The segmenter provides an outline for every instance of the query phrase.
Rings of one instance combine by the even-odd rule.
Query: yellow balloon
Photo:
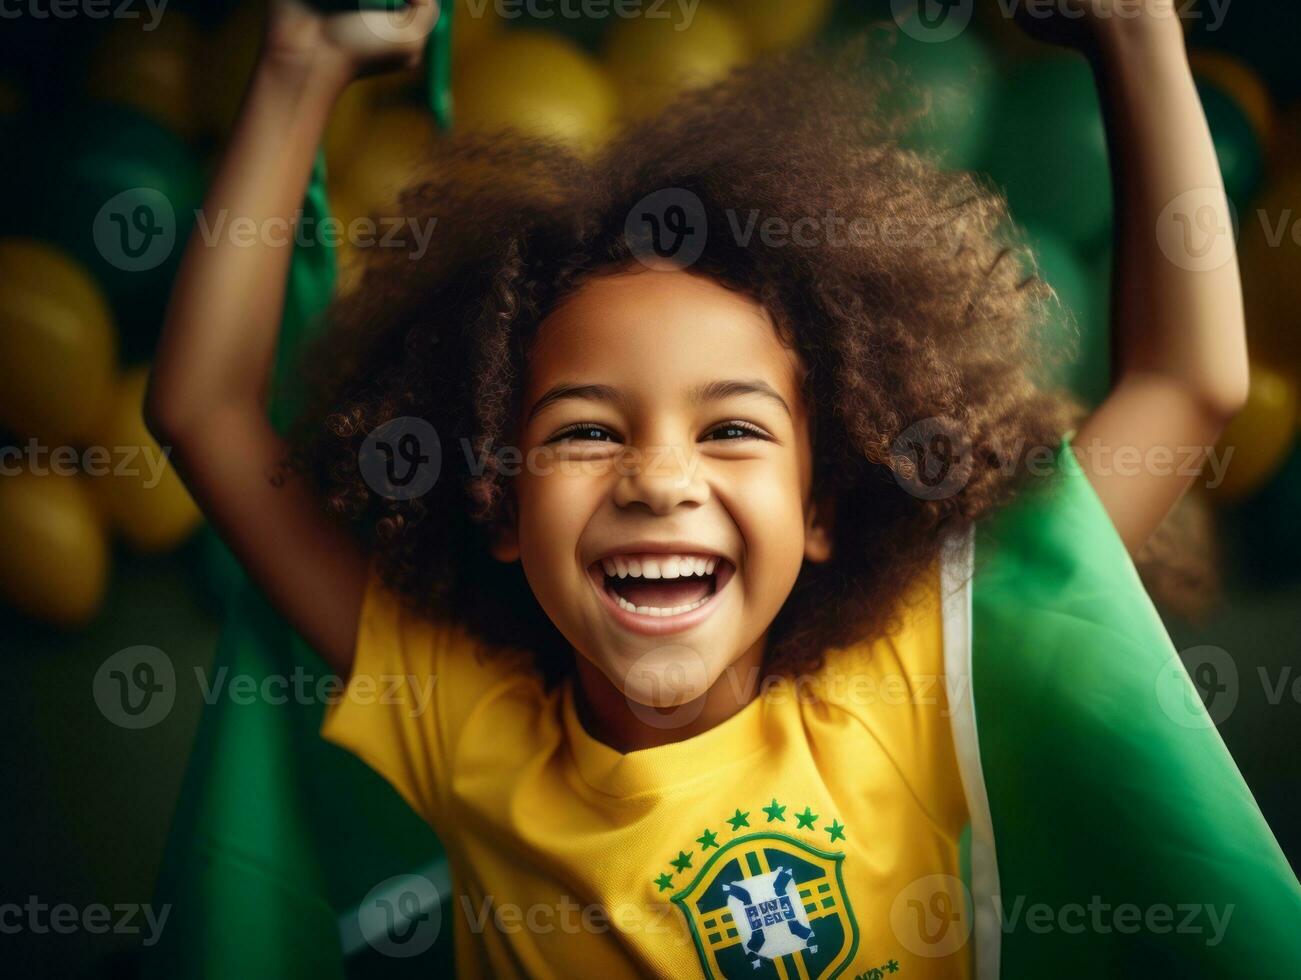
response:
[[[1298,312],[1301,308],[1301,169],[1296,169],[1277,180],[1241,216],[1240,263],[1250,348],[1254,359],[1292,373],[1294,378],[1301,380],[1301,332],[1298,328]]]
[[[337,266],[337,276],[335,290],[335,296],[341,298],[351,294],[360,286],[364,276],[367,258],[365,250],[353,244],[341,244],[336,254]]]
[[[338,235],[338,247],[336,253],[338,275],[335,290],[337,296],[344,296],[353,291],[360,283],[365,265],[367,250],[358,243],[359,220],[369,217],[368,209],[353,200],[346,188],[333,186],[329,190],[329,208],[331,215],[341,223]]]
[[[371,211],[369,207],[356,200],[352,192],[340,182],[332,182],[328,190],[328,208],[331,216],[340,223],[337,237],[341,261],[344,252],[350,249],[357,250],[358,222],[371,217]]]
[[[346,225],[357,218],[365,216],[369,210],[368,206],[357,200],[354,194],[345,185],[341,176],[337,181],[332,174],[327,183],[327,197],[330,214]]]
[[[82,266],[49,245],[29,239],[0,238],[0,336],[4,336],[4,355],[0,357],[0,424],[22,437],[37,437],[52,445],[85,438],[110,387],[116,366],[117,340],[108,305],[97,285]]]
[[[1289,376],[1259,363],[1252,363],[1248,403],[1225,429],[1217,445],[1217,451],[1222,460],[1231,448],[1223,481],[1213,491],[1220,503],[1240,501],[1263,485],[1283,463],[1295,439],[1298,404],[1297,384]]]
[[[232,126],[259,55],[266,17],[266,0],[243,0],[221,24],[205,38],[200,59],[202,65],[200,94],[202,121],[209,131],[220,136],[226,134]]]
[[[26,469],[13,473],[14,464],[9,462],[0,478],[0,594],[7,603],[27,615],[63,626],[76,626],[88,622],[100,609],[108,581],[110,544],[85,477],[78,474],[60,474],[50,470],[45,459],[38,474]]]
[[[366,130],[374,116],[384,109],[407,101],[419,80],[421,73],[413,69],[365,77],[353,82],[346,87],[334,106],[325,135],[325,147],[327,162],[331,172],[344,171],[360,147],[368,138]]]
[[[195,138],[203,126],[197,111],[198,85],[195,69],[200,49],[199,31],[187,15],[168,10],[151,29],[143,19],[122,19],[117,21],[95,52],[88,67],[87,91],[92,98],[132,107],[155,119],[186,140]]]
[[[742,27],[732,15],[723,10],[700,6],[693,17],[656,18],[642,17],[623,20],[612,29],[606,42],[604,62],[620,95],[624,115],[634,119],[650,116],[666,107],[680,91],[715,83],[750,57],[750,44]]]
[[[460,60],[454,76],[455,116],[457,128],[488,131],[511,128],[533,136],[561,141],[580,153],[595,150],[609,134],[617,114],[617,97],[603,68],[573,43],[558,35],[533,30],[513,30],[487,41]]]
[[[1262,148],[1269,149],[1275,130],[1275,110],[1267,86],[1245,62],[1228,53],[1209,49],[1190,51],[1189,60],[1195,74],[1228,94],[1240,107],[1250,121]]]
[[[437,146],[437,133],[432,115],[428,110],[412,107],[397,106],[374,111],[356,133],[356,149],[337,173],[331,176],[331,194],[349,202],[358,214],[390,208],[400,191],[418,178]]]
[[[147,428],[143,418],[143,406],[148,377],[148,367],[136,367],[124,374],[109,405],[99,431],[97,445],[107,451],[107,458],[94,459],[89,448],[84,456],[86,468],[93,473],[96,492],[102,508],[114,528],[138,551],[149,553],[165,552],[180,543],[201,524],[202,514]]]
[[[756,49],[762,51],[772,51],[794,46],[813,37],[826,23],[833,5],[832,0],[721,0],[722,4],[740,19]]]

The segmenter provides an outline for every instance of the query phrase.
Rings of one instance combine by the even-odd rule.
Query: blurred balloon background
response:
[[[258,2],[175,2],[156,17],[141,4],[135,17],[17,15],[0,33],[0,161],[7,200],[0,209],[0,442],[7,454],[0,484],[0,639],[11,678],[4,704],[5,771],[21,781],[36,760],[48,787],[13,786],[9,799],[55,799],[39,821],[17,814],[4,825],[23,879],[48,873],[72,899],[123,894],[145,902],[198,709],[197,693],[151,740],[107,732],[88,698],[90,676],[106,655],[132,643],[152,643],[200,667],[209,657],[232,560],[202,525],[201,515],[141,421],[143,390],[171,282],[211,170],[257,55],[263,11]],[[1213,10],[1203,3],[1187,26],[1190,57],[1237,222],[1253,364],[1250,402],[1220,441],[1232,454],[1223,485],[1205,492],[1224,551],[1229,600],[1195,629],[1176,616],[1168,623],[1177,642],[1217,643],[1241,657],[1244,678],[1261,665],[1295,665],[1301,637],[1301,447],[1298,436],[1301,334],[1301,73],[1294,61],[1301,11],[1285,4],[1239,4]],[[900,31],[893,59],[931,106],[907,142],[945,167],[976,170],[1005,192],[1030,251],[1024,271],[1051,284],[1059,300],[1044,327],[1053,346],[1070,354],[1044,377],[1096,405],[1109,384],[1110,181],[1103,124],[1090,72],[1081,59],[1030,41],[985,0],[969,26],[942,40]],[[670,19],[565,16],[560,5],[456,1],[453,89],[459,128],[488,130],[512,125],[591,153],[621,124],[660,111],[683,89],[710,84],[738,65],[817,38],[835,38],[891,18],[907,4],[823,0],[703,0],[688,18],[672,3]],[[440,137],[423,107],[419,72],[362,79],[338,103],[326,140],[332,210],[344,222],[383,212]],[[1280,786],[1301,780],[1299,764],[1276,743],[1301,709],[1286,698],[1270,712],[1240,710],[1222,729],[1262,804],[1295,862],[1301,853],[1301,812]],[[132,939],[81,936],[47,953],[60,975],[129,975]],[[345,289],[357,248],[341,248]],[[112,840],[88,811],[109,811]]]

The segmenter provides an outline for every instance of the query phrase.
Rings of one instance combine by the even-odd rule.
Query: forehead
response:
[[[721,377],[763,377],[793,405],[798,401],[799,360],[796,354],[782,344],[768,311],[750,296],[728,289],[709,278],[674,269],[640,269],[594,276],[557,306],[542,323],[529,361],[528,396],[535,397],[557,381],[592,381],[631,388],[654,387],[672,391]]]

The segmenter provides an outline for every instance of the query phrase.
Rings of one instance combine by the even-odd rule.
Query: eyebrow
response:
[[[688,399],[694,406],[741,395],[758,395],[776,401],[789,417],[793,417],[791,410],[785,399],[769,384],[761,379],[746,379],[742,380],[718,380],[698,385],[688,393]],[[526,421],[530,421],[548,406],[559,401],[569,399],[582,399],[612,403],[627,409],[628,397],[622,392],[611,385],[562,383],[554,386],[538,399],[529,411]]]

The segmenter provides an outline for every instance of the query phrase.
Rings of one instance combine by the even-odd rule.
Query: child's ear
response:
[[[491,539],[490,552],[495,559],[504,563],[510,563],[519,559],[520,555],[515,502],[512,494],[508,496],[503,506],[501,517],[494,524],[491,530]]]
[[[809,508],[806,520],[805,547],[805,556],[807,560],[818,563],[827,561],[832,556],[834,512],[834,500],[832,496],[826,495],[816,499]]]

